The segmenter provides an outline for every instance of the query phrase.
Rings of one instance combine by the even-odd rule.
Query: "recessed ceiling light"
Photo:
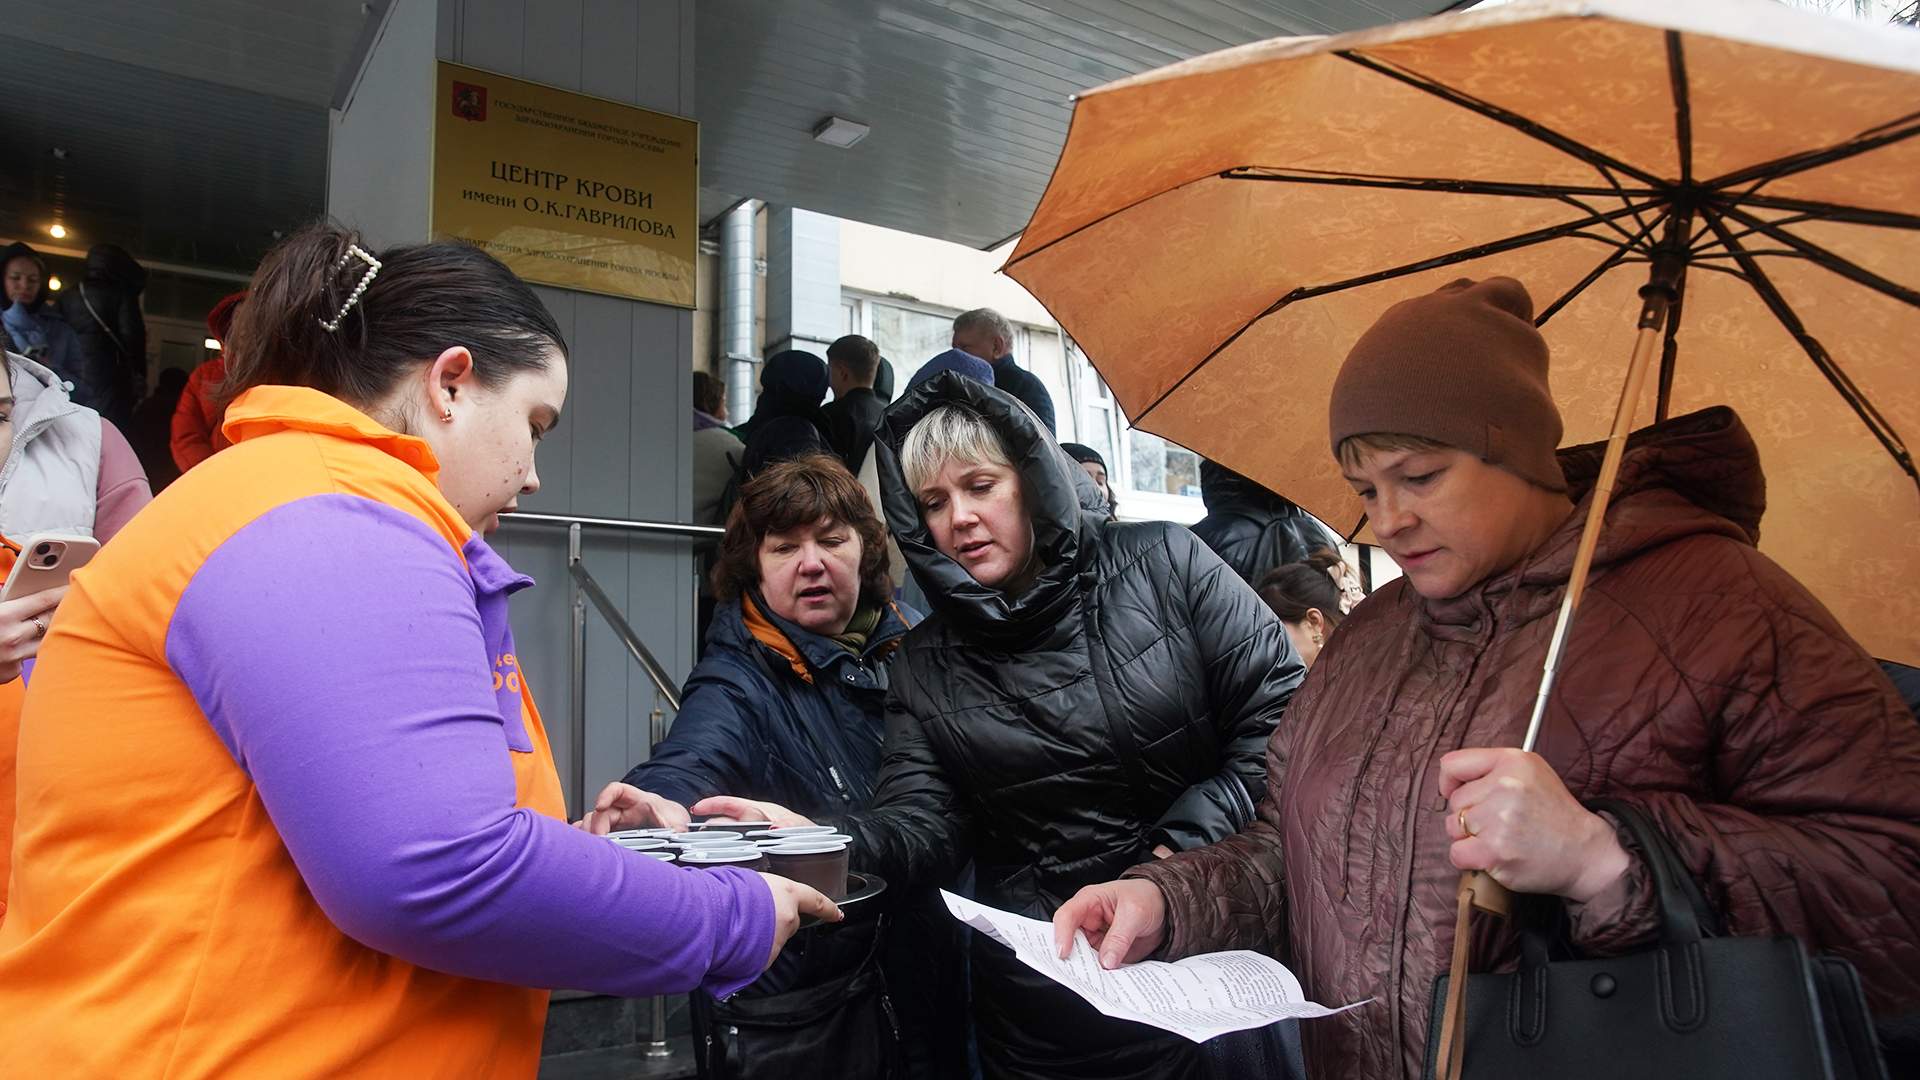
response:
[[[836,116],[829,116],[816,125],[812,133],[814,139],[825,144],[841,148],[851,147],[865,138],[871,129],[868,125],[849,120]]]
[[[64,286],[61,280],[58,276],[53,276],[48,279],[47,285],[50,291],[58,291]]]
[[[55,239],[63,239],[68,235],[67,230],[62,224],[54,223],[48,230],[50,235]]]

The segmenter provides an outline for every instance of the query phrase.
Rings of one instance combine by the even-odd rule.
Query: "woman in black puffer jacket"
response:
[[[1107,880],[1157,854],[1218,841],[1248,822],[1264,775],[1264,744],[1304,672],[1278,621],[1245,583],[1185,528],[1167,523],[1111,523],[1081,508],[1072,476],[1082,473],[1029,411],[1003,392],[952,373],[917,387],[889,410],[875,443],[889,527],[931,603],[932,615],[909,633],[893,669],[881,774],[873,807],[840,823],[853,837],[855,866],[877,872],[895,886],[947,881],[970,857],[976,864],[980,901],[1044,920],[1083,884]],[[1113,1020],[1020,964],[1007,949],[975,934],[972,966],[979,1051],[988,1077],[1175,1078],[1200,1074],[1201,1053],[1194,1044],[1140,1025]]]

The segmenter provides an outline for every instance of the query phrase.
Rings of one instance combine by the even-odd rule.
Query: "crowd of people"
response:
[[[479,249],[443,241],[368,252],[348,230],[316,225],[285,240],[216,315],[220,370],[182,383],[172,425],[181,474],[155,499],[113,425],[68,396],[47,314],[8,315],[9,352],[0,535],[78,528],[109,542],[71,588],[0,603],[1,779],[0,882],[0,1074],[531,1075],[549,988],[694,995],[705,1076],[800,1075],[816,1059],[845,1077],[1423,1076],[1434,986],[1452,947],[1454,880],[1467,869],[1563,905],[1573,945],[1598,957],[1638,948],[1656,919],[1646,859],[1596,797],[1630,802],[1660,827],[1733,934],[1789,934],[1852,961],[1894,1053],[1920,1009],[1920,728],[1885,673],[1805,589],[1756,549],[1764,479],[1740,417],[1721,407],[1640,431],[1628,450],[1537,754],[1518,749],[1599,466],[1597,447],[1565,447],[1530,295],[1511,278],[1461,281],[1390,307],[1348,353],[1328,403],[1329,443],[1401,576],[1368,594],[1333,532],[1276,492],[1207,462],[1200,524],[1124,520],[1100,453],[1059,439],[1046,387],[1012,358],[1012,327],[989,308],[955,318],[950,349],[917,365],[896,399],[893,365],[863,336],[768,357],[750,414],[734,426],[723,381],[693,378],[694,518],[726,528],[707,558],[708,628],[669,737],[569,824],[544,727],[506,619],[510,595],[527,586],[485,537],[539,483],[535,450],[567,398],[568,343],[533,291]],[[1063,950],[1083,934],[1106,965],[1248,947],[1288,962],[1311,998],[1358,1010],[1198,1044],[1100,1013],[945,914],[941,888],[1053,924]],[[688,826],[697,815],[835,829],[847,837],[854,870],[886,880],[875,916],[848,920],[829,896],[770,872],[670,866],[598,838],[617,829]],[[1475,971],[1513,963],[1518,939],[1504,927],[1472,940]],[[1466,359],[1435,379],[1436,354]]]

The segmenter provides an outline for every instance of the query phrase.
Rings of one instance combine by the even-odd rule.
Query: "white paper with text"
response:
[[[1068,958],[1056,956],[1052,924],[991,908],[943,890],[942,897],[955,917],[1010,949],[1025,964],[1078,994],[1106,1016],[1147,1024],[1199,1042],[1230,1032],[1264,1026],[1281,1020],[1318,1018],[1355,1008],[1365,1002],[1334,1008],[1307,1001],[1298,980],[1284,964],[1258,953],[1243,950],[1197,955],[1175,962],[1145,961],[1110,971],[1101,968],[1096,952],[1079,932]]]

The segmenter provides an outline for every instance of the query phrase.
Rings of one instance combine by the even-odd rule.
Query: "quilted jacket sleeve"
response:
[[[1183,792],[1156,824],[1154,840],[1184,851],[1221,840],[1250,824],[1254,802],[1266,788],[1265,748],[1306,672],[1278,621],[1250,587],[1223,561],[1185,529],[1169,528],[1167,537],[1178,584],[1174,591],[1186,601],[1185,615],[1193,635],[1211,715],[1224,751],[1220,771]]]
[[[755,795],[754,763],[765,750],[756,717],[767,705],[756,711],[751,688],[730,662],[711,656],[696,667],[689,680],[683,704],[668,735],[647,760],[633,767],[625,777],[625,782],[688,806],[708,796],[725,794],[749,796]]]
[[[902,655],[895,663],[886,708],[886,732],[875,796],[869,810],[854,814],[839,824],[854,840],[852,850],[856,868],[879,874],[897,895],[904,896],[921,887],[947,883],[972,854],[972,817],[957,795],[922,726],[921,714],[932,707],[915,677],[911,655]]]
[[[1281,823],[1277,802],[1270,794],[1259,803],[1253,824],[1221,841],[1128,869],[1122,877],[1146,879],[1160,888],[1166,899],[1166,938],[1154,958],[1171,960],[1206,952],[1246,948],[1287,960],[1288,954]],[[1268,745],[1267,764],[1268,781],[1276,791],[1285,773],[1276,749],[1277,739]]]
[[[1795,934],[1817,951],[1836,951],[1856,965],[1877,1012],[1920,1006],[1920,729],[1881,670],[1797,581],[1755,551],[1728,569],[1751,577],[1752,599],[1730,617],[1671,644],[1673,656],[1709,721],[1714,757],[1706,766],[1716,791],[1710,799],[1664,790],[1621,791],[1618,796],[1643,807],[1679,851],[1734,935]],[[1619,952],[1651,939],[1655,915],[1643,891],[1627,889],[1608,897],[1615,911],[1576,913],[1588,949]]]

